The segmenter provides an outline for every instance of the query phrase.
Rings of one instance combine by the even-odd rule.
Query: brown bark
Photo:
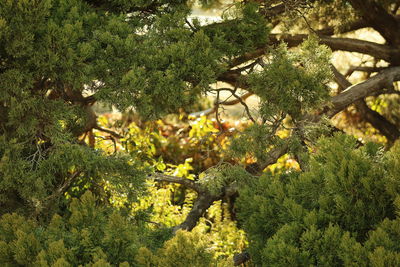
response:
[[[360,113],[362,117],[388,139],[389,143],[392,143],[400,137],[400,132],[398,128],[384,117],[377,112],[369,108],[364,99],[362,98],[354,102],[357,109]],[[352,86],[352,85],[342,74],[338,72],[336,68],[332,68],[334,73],[336,82],[338,83],[340,87],[344,88],[348,88]]]
[[[382,71],[376,75],[360,83],[350,86],[340,94],[336,96],[332,97],[331,102],[333,106],[325,111],[328,117],[332,117],[339,112],[344,109],[358,100],[363,99],[368,96],[372,95],[376,92],[386,87],[390,89],[393,85],[393,82],[400,80],[400,67],[393,67]]]
[[[202,193],[203,191],[201,187],[195,181],[180,177],[173,176],[160,173],[155,173],[150,176],[150,177],[159,182],[164,182],[180,184],[199,193]]]
[[[369,24],[384,37],[388,44],[398,47],[400,46],[400,25],[395,16],[389,13],[379,4],[375,1],[367,0],[351,0],[349,1],[355,10],[360,13],[364,20]]]
[[[325,44],[335,51],[339,50],[351,52],[357,52],[370,55],[379,59],[383,59],[389,62],[397,62],[397,60],[400,56],[400,48],[394,48],[389,46],[361,40],[358,39],[330,37],[335,34],[335,32],[333,27],[327,27],[327,28],[316,31],[321,40],[321,44]],[[261,56],[265,54],[268,46],[277,44],[281,41],[287,43],[289,47],[293,47],[297,46],[306,39],[308,38],[309,34],[296,34],[292,35],[288,34],[269,34],[269,42],[263,47],[258,48],[232,60],[229,65],[230,68],[234,67]],[[370,25],[364,20],[360,20],[352,23],[348,27],[338,33],[346,33],[367,27]],[[395,16],[396,23],[400,23],[400,16]]]
[[[198,191],[198,196],[194,203],[192,209],[189,213],[184,222],[174,228],[174,231],[181,229],[190,231],[195,227],[198,221],[204,214],[209,207],[216,201],[222,199],[226,195],[231,196],[237,193],[237,187],[233,186],[227,186],[220,195],[214,195],[207,191],[206,190]],[[245,169],[250,173],[256,175],[260,175],[265,168],[269,165],[275,163],[280,157],[286,153],[289,145],[285,144],[270,151],[265,161],[258,163],[254,165],[250,168]],[[170,182],[175,182],[171,180]]]
[[[251,164],[246,167],[246,171],[251,174],[254,175],[260,175],[263,171],[264,169],[270,165],[275,163],[278,159],[286,153],[287,153],[288,149],[289,149],[288,144],[282,144],[284,145],[275,148],[270,151],[266,160],[262,162],[258,162]]]
[[[219,105],[229,106],[234,105],[241,103],[247,99],[249,97],[253,95],[253,93],[249,92],[248,92],[243,95],[233,100],[225,101],[218,104]],[[194,112],[190,114],[189,115],[193,117],[206,116],[215,112],[216,112],[217,108],[217,105],[214,105],[214,107],[202,111]]]
[[[377,59],[382,59],[394,65],[398,65],[400,61],[400,49],[391,47],[391,46],[379,44],[372,42],[357,39],[347,38],[339,38],[327,36],[319,36],[320,40],[320,43],[326,45],[334,51],[339,51],[356,52],[372,56]],[[269,38],[269,42],[267,46],[246,53],[239,57],[234,59],[230,62],[229,67],[232,68],[248,61],[253,60],[265,54],[269,45],[276,45],[282,42],[286,43],[290,47],[295,47],[299,45],[310,36],[306,34],[300,34],[290,35],[286,34],[282,35],[275,34],[271,34]],[[224,81],[231,83],[235,76],[231,74],[229,75],[222,75]]]
[[[387,138],[389,143],[392,144],[399,138],[400,134],[400,133],[397,127],[380,114],[374,110],[370,109],[364,100],[360,100],[355,103],[355,105],[357,109],[365,120],[368,122],[382,134]]]
[[[339,51],[337,50],[352,52],[356,52],[373,56],[377,59],[382,59],[390,63],[395,63],[399,61],[400,55],[400,50],[387,45],[378,44],[373,42],[365,41],[357,39],[347,38],[339,38],[327,36],[319,36],[321,44],[324,44],[331,48],[334,51]],[[280,42],[285,42],[290,47],[295,47],[302,43],[305,39],[309,38],[307,34],[301,34],[291,35],[286,34],[282,35],[270,35],[270,44],[277,44]],[[261,53],[261,50],[257,52]]]
[[[206,211],[213,203],[213,202],[222,198],[222,196],[217,196],[213,195],[208,192],[201,192],[203,193],[199,193],[197,198],[195,201],[191,210],[186,218],[184,222],[174,227],[174,232],[175,232],[181,229],[184,230],[190,231],[196,226],[199,219],[203,216]]]
[[[249,259],[250,261],[250,255],[249,253],[245,251],[246,252],[239,253],[234,255],[233,259],[234,263],[234,266],[237,266],[242,264],[248,261]]]

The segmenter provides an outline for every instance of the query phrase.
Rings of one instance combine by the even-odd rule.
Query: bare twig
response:
[[[118,138],[119,139],[123,138],[124,137],[119,134],[111,130],[102,128],[102,127],[96,125],[94,128],[95,129],[96,129],[100,131],[108,133],[114,137]]]
[[[64,181],[64,183],[59,186],[53,194],[44,199],[44,202],[47,202],[52,200],[62,195],[68,190],[71,185],[75,180],[82,172],[80,171],[76,171],[72,173],[71,173],[69,177]]]
[[[245,109],[247,115],[250,120],[254,123],[256,123],[255,119],[253,118],[251,114],[248,105],[243,101],[248,97],[244,98],[244,96],[238,96],[236,93],[236,89],[225,88],[221,88],[218,90],[225,90],[230,92],[232,96],[234,96],[235,97],[237,101],[230,103],[236,103],[234,104],[241,103]],[[222,103],[222,104],[227,105],[226,103]],[[251,95],[250,93],[249,97]]]
[[[233,100],[220,102],[219,104],[221,105],[228,106],[235,105],[239,103],[241,103],[241,101],[244,101],[249,97],[253,95],[253,93],[249,92],[246,93],[238,98],[237,98]],[[194,117],[206,116],[215,112],[216,112],[216,106],[214,105],[215,106],[209,109],[189,114],[189,116]],[[221,89],[216,89],[219,90]],[[228,89],[231,90],[233,89]]]
[[[395,16],[386,11],[386,10],[378,1],[364,0],[349,0],[349,2],[352,6],[362,17],[370,26],[380,33],[385,40],[391,45],[399,46],[400,42],[400,24]]]
[[[190,22],[186,17],[185,20],[186,23],[193,32],[197,32],[198,31]]]
[[[221,103],[220,100],[220,92],[218,89],[217,93],[217,97],[215,103],[215,118],[219,128],[220,134],[224,132],[224,128],[221,122],[219,114],[219,107]]]
[[[100,136],[98,137],[104,140],[111,140],[113,144],[114,151],[113,153],[114,155],[117,151],[117,143],[114,137],[113,136],[109,136],[105,137]]]

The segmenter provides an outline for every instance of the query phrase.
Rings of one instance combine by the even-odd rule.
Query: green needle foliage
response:
[[[54,215],[49,224],[45,230],[33,220],[27,220],[23,217],[14,213],[3,216],[0,223],[0,234],[2,238],[0,242],[0,262],[10,266],[18,265],[51,266],[76,266],[84,264],[86,266],[114,266],[120,264],[124,266],[134,265],[134,257],[139,248],[141,231],[137,224],[129,220],[123,215],[109,207],[107,208],[96,204],[96,198],[88,191],[79,199],[75,199],[70,203],[69,211],[70,215],[65,217]]]
[[[252,74],[249,82],[252,89],[261,99],[260,111],[264,119],[271,120],[271,118],[277,114],[284,113],[289,114],[294,118],[300,117],[302,113],[316,107],[330,95],[326,85],[330,80],[330,71],[329,62],[331,55],[330,49],[324,46],[319,46],[316,39],[310,38],[299,47],[299,51],[291,52],[283,45],[274,50],[269,64],[261,72]]]
[[[0,0],[0,266],[229,266],[227,257],[247,245],[243,230],[247,234],[252,262],[257,266],[400,266],[400,197],[400,145],[394,142],[400,137],[398,106],[398,87],[400,58],[399,5],[395,0],[264,1],[120,0]],[[361,144],[346,134],[334,135],[328,118],[352,105],[349,112],[339,115],[338,121],[352,122],[344,130],[358,129],[364,137],[373,131],[373,137],[387,145],[387,151],[373,143]],[[333,56],[331,49],[367,54],[358,67],[351,66],[346,77],[330,65]],[[236,103],[243,106],[248,120],[236,128],[222,119],[222,107]],[[346,37],[347,32],[369,27],[377,31],[386,42],[377,43]],[[208,22],[192,16],[195,6],[220,9],[220,20]],[[119,121],[96,116],[98,106],[117,109],[128,119]],[[194,120],[184,112],[199,111],[205,96],[212,94],[218,98],[201,117]],[[244,101],[252,94],[259,98],[259,106],[249,108]],[[360,85],[360,80],[344,81],[356,71],[366,72],[355,79],[370,79]],[[339,86],[332,98],[333,73]],[[211,111],[216,116],[214,121],[207,117]]]
[[[396,266],[400,259],[399,247],[391,241],[399,236],[398,225],[400,182],[397,170],[390,167],[399,165],[399,145],[394,146],[390,152],[382,154],[382,149],[372,143],[357,149],[355,139],[342,135],[338,135],[334,138],[320,140],[317,147],[318,151],[310,160],[309,171],[303,173],[291,172],[274,176],[267,174],[241,190],[239,204],[241,222],[250,239],[251,244],[250,249],[256,263],[265,266],[306,266],[310,265],[327,266],[368,266]]]

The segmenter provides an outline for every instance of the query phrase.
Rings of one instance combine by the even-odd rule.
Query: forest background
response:
[[[400,135],[399,83],[400,79],[400,2],[395,0],[186,1],[182,0],[0,0],[0,262],[2,266],[273,266],[400,266],[400,144],[396,142]],[[201,12],[213,15],[206,19]]]

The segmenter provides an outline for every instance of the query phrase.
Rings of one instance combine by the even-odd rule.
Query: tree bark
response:
[[[203,193],[199,193],[197,198],[195,201],[191,210],[186,218],[184,222],[174,228],[174,232],[175,232],[181,229],[184,230],[191,231],[197,224],[199,220],[204,214],[208,208],[212,205],[214,201],[221,199],[222,197],[221,195],[217,196],[212,194],[208,192],[201,192]]]
[[[393,45],[399,48],[400,44],[400,25],[394,16],[389,13],[379,4],[375,1],[367,0],[349,0],[350,3],[356,11],[360,13],[364,20],[383,36],[389,45]]]
[[[390,89],[393,85],[393,82],[400,80],[400,67],[393,67],[382,71],[376,75],[360,83],[350,86],[340,94],[332,97],[331,102],[333,104],[332,108],[329,108],[326,113],[330,118],[358,100],[363,99],[368,96],[369,96],[386,87]]]
[[[354,102],[356,107],[361,114],[361,116],[375,128],[388,139],[389,143],[392,143],[400,137],[400,132],[398,128],[384,117],[375,111],[370,109],[363,98],[362,98]],[[335,77],[335,79],[339,86],[343,88],[348,88],[352,86],[350,82],[340,73],[333,66],[333,70]]]
[[[362,40],[350,38],[341,38],[326,36],[319,36],[321,44],[324,44],[331,48],[334,51],[341,51],[356,52],[373,56],[377,59],[382,59],[388,62],[393,64],[398,63],[400,56],[400,48],[394,48],[390,46]],[[310,35],[304,34],[298,34],[292,35],[286,34],[280,35],[276,34],[274,35],[270,35],[270,44],[277,44],[280,42],[285,42],[290,47],[295,47],[301,44]]]

